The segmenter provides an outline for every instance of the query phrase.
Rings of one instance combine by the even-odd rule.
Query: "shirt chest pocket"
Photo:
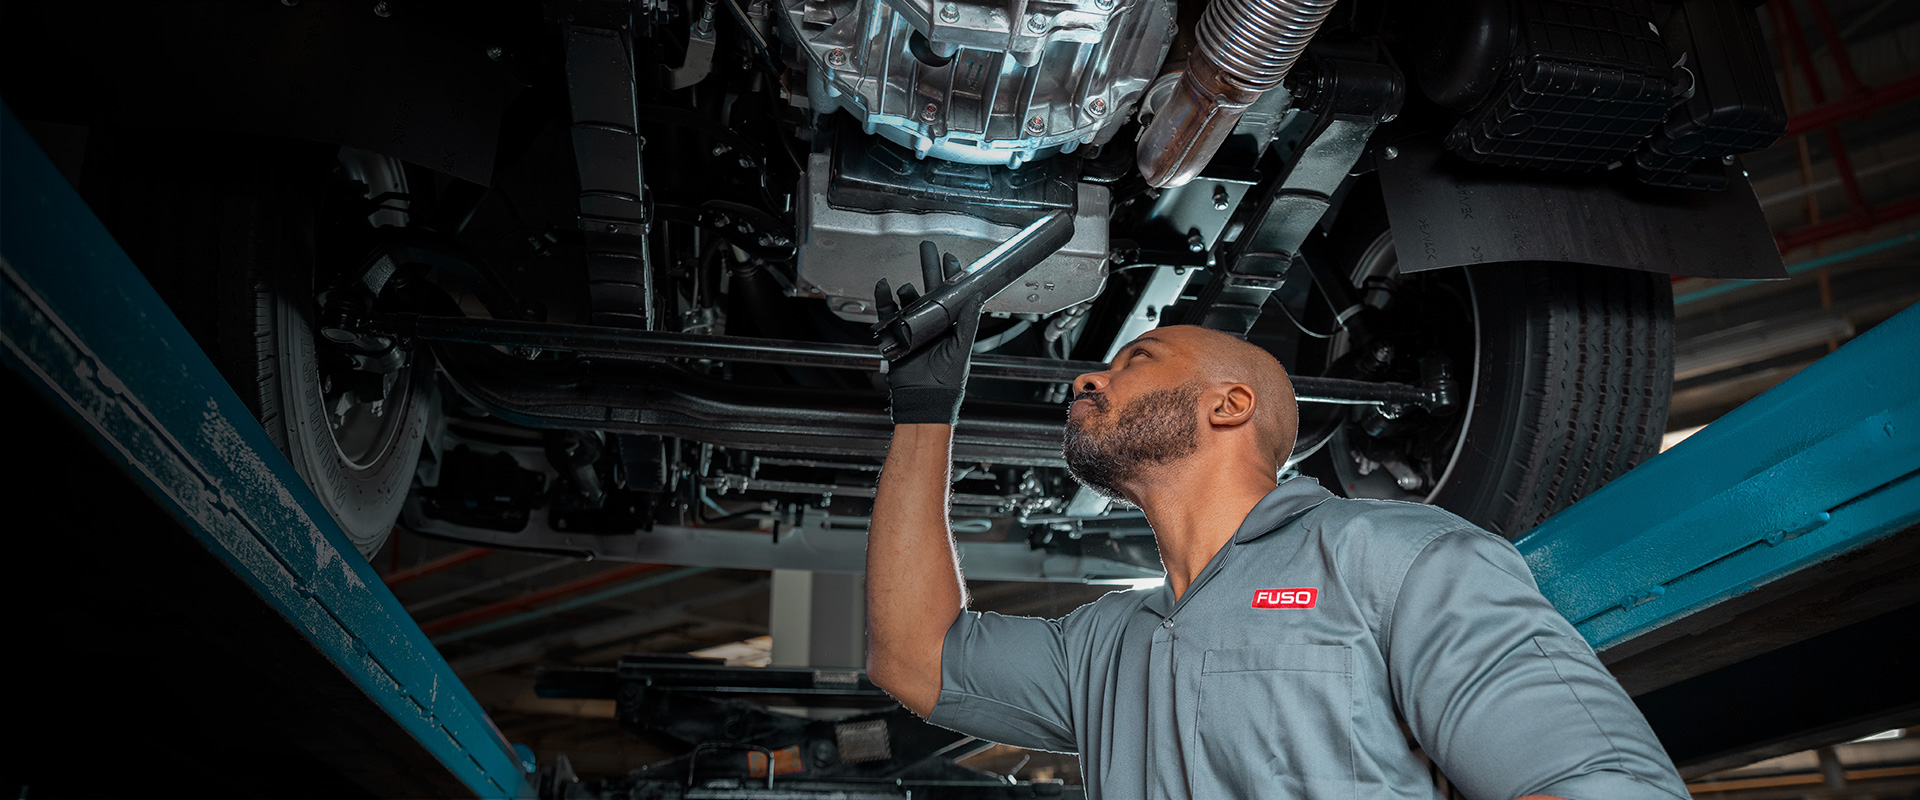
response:
[[[1195,790],[1206,795],[1203,786],[1239,798],[1351,798],[1356,791],[1352,741],[1352,655],[1349,646],[1337,645],[1275,644],[1205,651],[1203,658],[1197,726],[1197,757],[1191,761]]]

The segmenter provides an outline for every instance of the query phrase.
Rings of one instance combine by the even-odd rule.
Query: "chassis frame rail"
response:
[[[374,319],[368,326],[379,332],[420,341],[537,349],[619,360],[648,361],[691,359],[881,371],[884,360],[877,348],[786,340],[638,330],[585,325],[476,318],[395,314]],[[1301,375],[1291,377],[1299,403],[1358,405],[1404,404],[1425,405],[1441,402],[1433,390],[1411,385]],[[982,354],[973,358],[972,376],[979,378],[1048,383],[1070,383],[1079,375],[1108,369],[1103,363]]]

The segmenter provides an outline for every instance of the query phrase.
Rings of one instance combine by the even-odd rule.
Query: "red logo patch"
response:
[[[1314,588],[1280,588],[1257,590],[1252,603],[1252,609],[1312,609],[1317,601],[1318,590]]]

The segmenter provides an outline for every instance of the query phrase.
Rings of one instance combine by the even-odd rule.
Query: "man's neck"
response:
[[[1228,544],[1249,513],[1277,484],[1275,477],[1258,468],[1248,469],[1238,464],[1223,464],[1198,452],[1191,457],[1155,469],[1134,487],[1128,487],[1127,497],[1142,509],[1154,533],[1175,599],[1181,598],[1221,548]]]

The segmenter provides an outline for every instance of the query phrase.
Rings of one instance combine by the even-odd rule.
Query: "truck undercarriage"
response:
[[[1513,537],[1650,455],[1662,429],[1673,368],[1669,273],[1766,278],[1783,272],[1736,156],[1771,144],[1786,122],[1750,8],[1736,0],[1472,2],[1435,10],[1400,2],[1215,1],[581,0],[443,8],[408,3],[131,6],[85,21],[71,7],[7,8],[9,51],[7,102],[68,154],[62,166],[362,549],[374,553],[393,527],[495,547],[762,568],[757,542],[798,535],[819,543],[817,569],[853,571],[888,435],[872,286],[920,281],[915,252],[924,240],[968,263],[1049,213],[1071,220],[1066,243],[988,304],[955,451],[955,529],[994,578],[1063,580],[1137,579],[1159,569],[1145,520],[1072,483],[1058,449],[1068,383],[1153,326],[1180,321],[1244,335],[1287,365],[1302,401],[1301,435],[1287,467],[1347,494],[1435,503]]]

